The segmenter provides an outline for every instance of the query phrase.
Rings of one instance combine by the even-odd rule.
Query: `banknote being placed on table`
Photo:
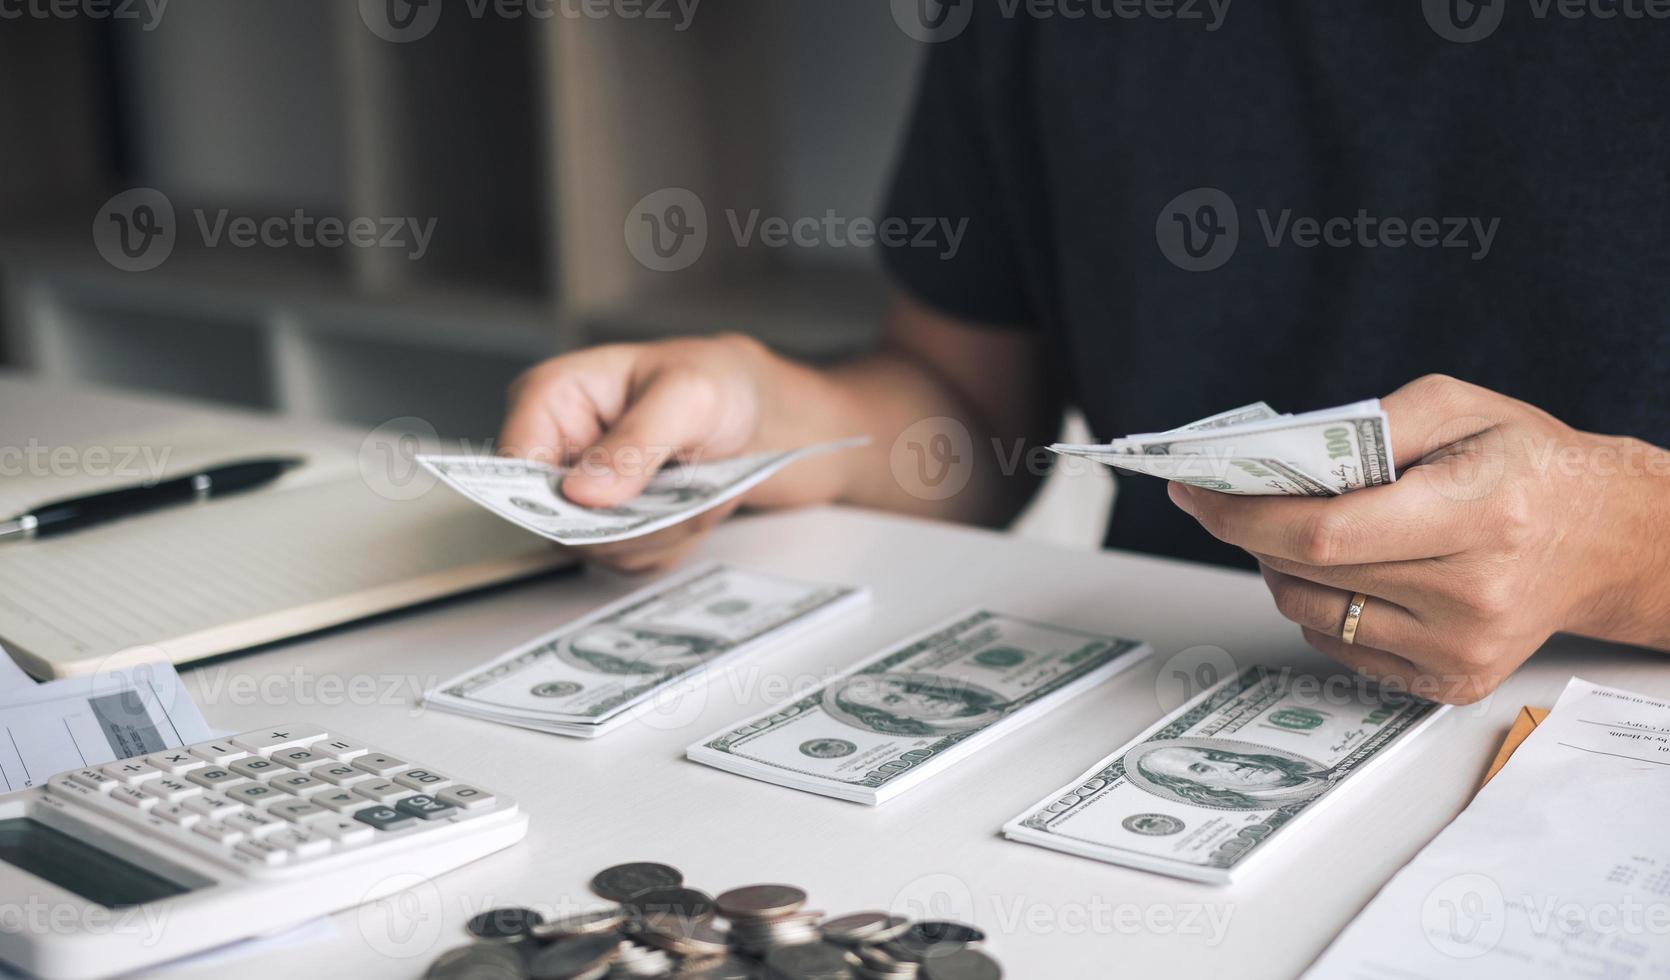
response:
[[[1299,671],[1254,666],[1213,687],[1002,827],[1008,838],[1098,860],[1210,883],[1226,883],[1238,876],[1253,857],[1298,834],[1294,827],[1310,819],[1344,787],[1372,777],[1370,770],[1433,721],[1444,709],[1438,704],[1379,688],[1367,679],[1320,676]]]
[[[947,768],[1056,705],[1136,663],[1149,653],[1149,647],[1137,642],[981,610],[969,612],[878,655],[811,692],[708,736],[686,749],[690,759],[731,772],[801,790],[872,805],[884,802]]]
[[[658,471],[640,495],[616,507],[586,508],[567,500],[558,489],[569,469],[542,462],[485,455],[450,456],[422,454],[415,457],[419,463],[453,489],[502,518],[564,545],[600,544],[634,538],[677,524],[741,495],[793,462],[812,456],[862,446],[869,440],[861,437],[788,450],[700,463],[673,463]]]
[[[1263,402],[1236,408],[1166,432],[1131,435],[1107,444],[1056,444],[1050,448],[1059,454],[1092,460],[1126,471],[1236,494],[1329,496],[1391,482],[1395,479],[1388,420],[1377,399],[1299,415],[1279,414]]]
[[[656,583],[439,685],[424,700],[436,708],[525,728],[581,737],[600,736],[649,710],[707,673],[763,646],[864,602],[868,593],[852,587],[802,581],[722,564],[708,564]]]

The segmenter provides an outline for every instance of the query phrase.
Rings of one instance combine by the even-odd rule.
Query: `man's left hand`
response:
[[[1171,483],[1170,497],[1214,535],[1255,555],[1280,613],[1299,625],[1310,645],[1367,675],[1399,683],[1416,695],[1463,704],[1484,697],[1557,630],[1670,649],[1670,453],[1637,440],[1579,432],[1529,404],[1452,378],[1428,375],[1383,398],[1400,475],[1398,481],[1333,498],[1243,497]],[[1345,643],[1340,632],[1353,593],[1367,595],[1354,644]]]

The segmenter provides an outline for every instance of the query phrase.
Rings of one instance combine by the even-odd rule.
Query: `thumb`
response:
[[[1410,382],[1380,400],[1388,417],[1394,458],[1399,471],[1416,464],[1441,450],[1494,428],[1502,420],[1501,399],[1487,389],[1443,375],[1428,375]]]
[[[653,383],[594,445],[582,452],[561,485],[562,494],[575,503],[588,507],[613,507],[637,496],[668,458],[697,447],[705,428],[676,383]]]

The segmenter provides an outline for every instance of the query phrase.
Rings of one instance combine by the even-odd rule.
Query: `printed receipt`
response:
[[[57,772],[115,761],[209,739],[214,736],[171,664],[148,662],[88,675],[17,687],[0,687],[0,791],[8,792],[38,785]]]
[[[1670,702],[1601,686],[1573,678],[1552,711],[1457,819],[1395,876],[1314,965],[1306,977],[1369,980],[1460,978],[1670,977],[1670,835],[1665,832],[1670,806]]]

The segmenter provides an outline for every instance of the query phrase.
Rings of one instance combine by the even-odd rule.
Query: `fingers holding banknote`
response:
[[[1651,502],[1664,492],[1626,467],[1596,464],[1626,454],[1632,442],[1576,431],[1530,405],[1453,379],[1424,378],[1383,399],[1401,475],[1396,482],[1334,497],[1242,497],[1173,484],[1171,498],[1214,535],[1257,556],[1282,614],[1302,626],[1314,647],[1366,672],[1422,682],[1416,693],[1452,702],[1474,701],[1492,690],[1554,632],[1565,630],[1618,639],[1631,636],[1640,613],[1621,597],[1641,594],[1638,566],[1615,543],[1654,535]],[[1349,601],[1356,592],[1369,596],[1354,644],[1341,637]]]
[[[500,442],[505,454],[571,466],[559,490],[574,503],[593,508],[617,507],[637,496],[667,461],[723,459],[752,451],[759,426],[758,387],[752,375],[753,343],[740,338],[718,337],[638,345],[607,345],[557,357],[533,368],[514,383]],[[644,572],[674,565],[738,505],[735,501],[666,529],[631,540],[579,548],[587,559],[629,572]]]

